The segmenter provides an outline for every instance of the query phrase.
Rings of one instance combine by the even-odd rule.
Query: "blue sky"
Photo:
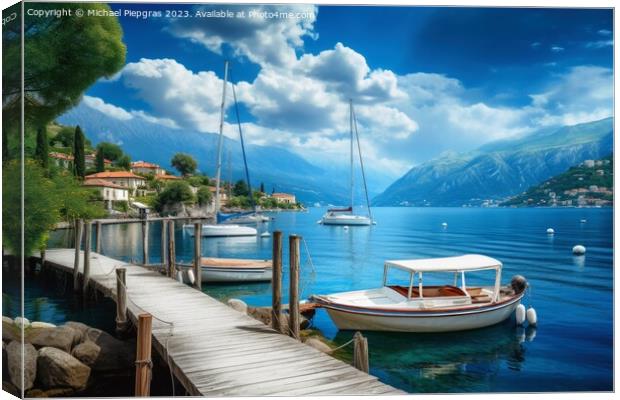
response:
[[[489,141],[527,134],[538,129],[595,120],[613,115],[613,15],[611,10],[597,9],[385,7],[359,7],[292,5],[288,6],[196,6],[176,4],[173,9],[190,11],[219,9],[299,12],[300,18],[276,19],[252,18],[218,19],[214,18],[150,19],[120,18],[127,50],[127,66],[112,79],[100,81],[87,92],[84,102],[120,119],[143,118],[169,126],[216,133],[224,59],[230,59],[248,142],[286,147],[322,166],[347,161],[348,98],[353,98],[359,121],[364,155],[370,168],[396,177],[412,166],[451,151],[469,151]],[[171,8],[163,5],[113,4],[112,9],[163,10]],[[229,108],[228,123],[234,123],[234,115]],[[235,129],[226,129],[233,137]]]

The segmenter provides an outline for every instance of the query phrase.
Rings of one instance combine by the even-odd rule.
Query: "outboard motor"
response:
[[[523,276],[519,275],[516,275],[512,277],[510,285],[516,294],[523,292],[528,286],[528,282],[527,281]]]

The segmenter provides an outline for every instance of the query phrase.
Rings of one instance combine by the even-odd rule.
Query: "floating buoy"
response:
[[[344,228],[345,231],[348,231],[349,227],[345,225]]]
[[[270,235],[270,233],[268,232],[264,232],[259,236],[264,237],[269,237]]]
[[[530,306],[527,310],[526,313],[526,317],[529,325],[534,326],[538,325],[537,324],[537,316],[536,312],[534,308]]]
[[[555,233],[554,229],[552,228],[548,228],[546,231],[546,233],[551,235]]]
[[[586,252],[586,250],[585,246],[581,245],[575,245],[572,250],[573,254],[578,255],[584,255]]]
[[[582,219],[581,218],[580,223],[585,223],[588,221],[586,219]]]
[[[183,283],[183,272],[181,271],[177,271],[177,280],[181,283]]]
[[[442,225],[442,227],[446,228],[448,226],[447,222],[444,222],[440,225]]]
[[[524,305],[520,304],[516,307],[515,313],[516,321],[517,325],[521,325],[524,323],[526,316],[526,310]]]
[[[195,281],[195,278],[193,270],[189,269],[191,270],[188,270],[188,277],[190,284],[192,284],[193,285]]]

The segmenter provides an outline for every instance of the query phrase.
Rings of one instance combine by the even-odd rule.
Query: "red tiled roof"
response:
[[[108,181],[101,179],[89,179],[83,183],[84,186],[103,187],[108,187],[118,189],[128,190],[128,188],[123,186],[114,184]]]
[[[160,180],[177,180],[182,178],[172,175],[158,175],[154,178]]]
[[[132,178],[136,179],[145,180],[143,177],[136,175],[131,172],[127,171],[107,171],[105,172],[101,172],[89,175],[84,178],[88,180],[91,179],[122,178]]]
[[[96,159],[96,154],[86,154],[85,157],[85,159]],[[112,162],[113,161],[104,158],[104,164],[111,164]]]
[[[143,161],[135,161],[137,162],[132,162],[131,165],[132,168],[145,168],[156,169],[161,168],[160,166],[156,164]]]
[[[61,159],[71,161],[73,161],[74,157],[72,155],[63,153],[53,152],[51,152],[50,151],[49,156],[56,159]]]
[[[285,193],[274,193],[270,196],[273,197],[282,197],[286,198],[290,197],[294,197],[294,195]]]

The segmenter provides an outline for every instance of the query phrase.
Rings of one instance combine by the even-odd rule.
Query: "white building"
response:
[[[84,182],[84,186],[96,189],[99,191],[103,199],[107,209],[112,209],[112,203],[116,201],[129,201],[129,188],[124,186],[118,185],[102,179],[89,179]]]
[[[135,195],[138,189],[146,186],[146,179],[131,172],[127,171],[106,171],[85,176],[85,183],[91,180],[103,180],[109,183],[127,188],[128,188],[130,195]]]

